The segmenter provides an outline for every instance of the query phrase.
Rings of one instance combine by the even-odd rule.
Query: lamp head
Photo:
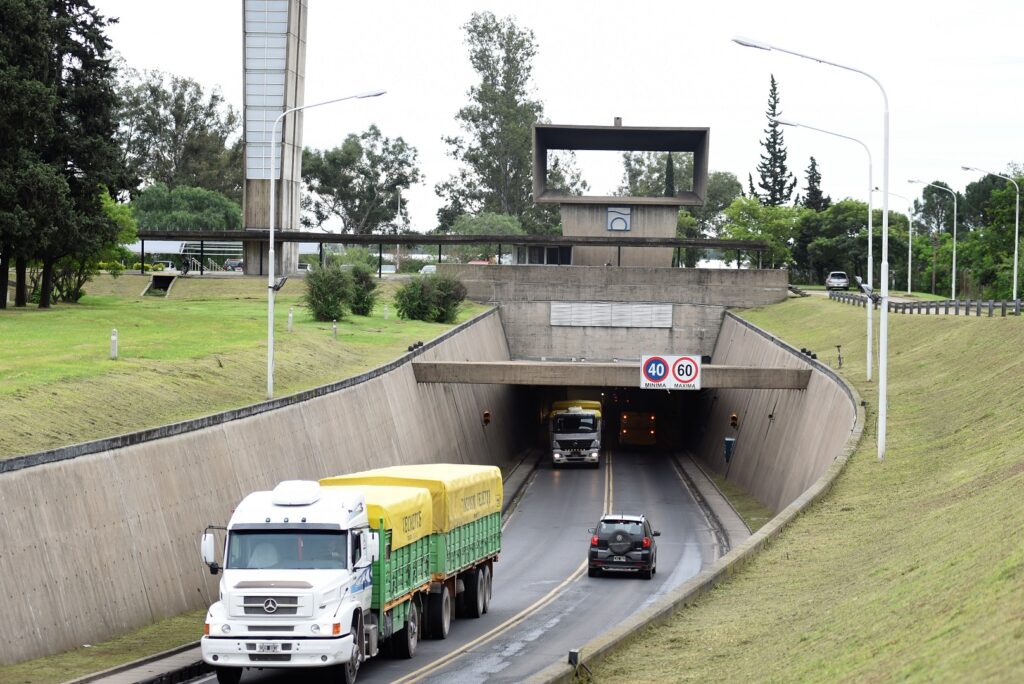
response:
[[[377,90],[373,91],[370,91],[356,95],[354,99],[363,99],[381,96],[387,92],[386,90]]]
[[[920,180],[914,179],[908,179],[907,183],[916,184],[924,184],[924,182]]]
[[[778,117],[768,117],[773,121],[781,125],[793,127],[801,127],[801,124],[784,118]]]
[[[738,44],[744,46],[768,51],[772,50],[772,46],[766,43],[752,39],[743,37],[734,37],[732,40]]]
[[[962,170],[967,171],[977,171],[977,169],[967,166],[961,166]]]

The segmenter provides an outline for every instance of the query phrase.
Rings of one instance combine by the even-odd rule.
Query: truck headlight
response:
[[[229,624],[222,624],[221,627],[221,632],[224,634],[228,634],[231,632],[231,628]]]
[[[321,630],[320,625],[318,624],[313,624],[311,627],[311,632],[314,634],[319,634]]]

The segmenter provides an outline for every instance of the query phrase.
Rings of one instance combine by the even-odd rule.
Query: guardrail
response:
[[[901,302],[889,301],[888,311],[892,313],[930,315],[958,315],[981,317],[986,314],[991,318],[998,311],[1001,317],[1021,315],[1021,300],[993,300],[944,300]],[[827,294],[831,300],[865,308],[869,300],[875,310],[880,308],[879,302],[865,295],[831,291]]]

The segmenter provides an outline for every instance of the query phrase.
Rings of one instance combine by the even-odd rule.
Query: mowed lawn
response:
[[[168,297],[140,296],[149,278],[133,274],[115,279],[104,275],[86,287],[88,294],[77,305],[61,304],[46,312],[33,307],[0,311],[0,459],[153,427],[256,403],[266,398],[267,330],[266,278],[257,277],[181,278]],[[431,340],[453,326],[398,319],[392,299],[397,283],[385,279],[382,295],[371,317],[350,316],[339,322],[336,340],[330,322],[316,322],[302,303],[303,279],[290,279],[275,301],[275,396],[283,396],[358,374],[401,356],[413,342]],[[459,322],[485,310],[482,305],[465,303]],[[119,359],[110,360],[111,330],[118,330]],[[293,332],[287,333],[288,308],[294,308]]]
[[[845,376],[868,402],[868,423],[862,442],[832,491],[792,524],[763,553],[727,581],[676,614],[670,622],[647,630],[595,669],[596,682],[891,682],[1024,682],[1024,354],[1024,319],[890,315],[888,450],[884,463],[876,459],[877,387],[865,380],[865,310],[811,297],[742,314],[795,346],[814,350],[820,359],[834,361],[836,344],[842,344]]]

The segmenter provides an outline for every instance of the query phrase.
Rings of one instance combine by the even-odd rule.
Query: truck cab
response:
[[[378,555],[378,534],[370,530],[366,502],[358,492],[321,488],[317,482],[285,481],[271,491],[252,492],[239,504],[227,525],[223,568],[216,563],[214,534],[207,532],[201,541],[203,559],[214,573],[221,573],[219,600],[209,608],[201,644],[202,659],[216,668],[220,682],[238,682],[244,667],[294,668],[353,664],[352,675],[366,654],[364,623],[371,615],[371,564]]]
[[[601,448],[602,419],[600,402],[592,401],[570,401],[554,402],[550,416],[550,444],[553,466],[557,467],[569,463],[584,463],[598,468]]]

